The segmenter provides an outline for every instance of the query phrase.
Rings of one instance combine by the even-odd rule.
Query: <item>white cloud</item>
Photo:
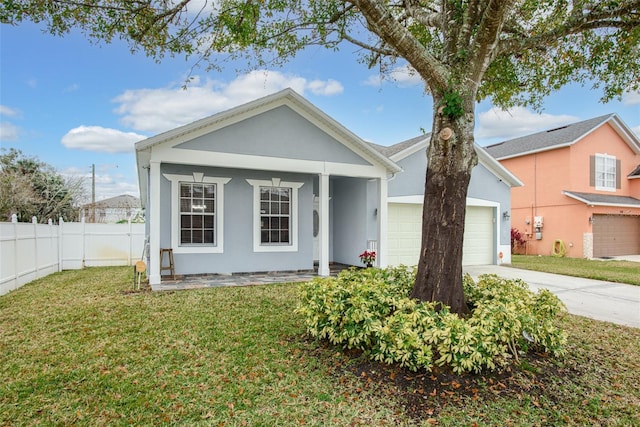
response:
[[[17,141],[19,136],[19,128],[13,124],[9,122],[4,121],[0,121],[0,141]]]
[[[506,111],[495,107],[487,111],[478,114],[478,125],[475,133],[476,138],[513,138],[564,125],[578,121],[578,117],[566,115],[537,114],[523,107],[516,107]]]
[[[382,85],[383,79],[381,75],[379,74],[375,74],[377,75],[372,75],[367,78],[363,83],[364,85],[369,86],[377,87]]]
[[[19,138],[20,128],[14,124],[3,119],[0,123],[0,141],[17,141]],[[20,111],[16,109],[0,104],[0,117],[18,118],[20,115]]]
[[[290,87],[303,96],[307,90],[316,95],[330,96],[342,93],[344,89],[341,83],[335,80],[308,80],[303,77],[281,73],[276,71],[257,70],[240,76],[228,83],[195,77],[186,87],[176,86],[154,89],[136,89],[128,90],[112,100],[120,105],[114,111],[122,116],[122,123],[138,131],[158,133],[177,127]]]
[[[0,116],[16,117],[19,116],[19,111],[16,109],[14,109],[4,105],[0,105]]]
[[[134,143],[147,137],[145,136],[130,132],[124,132],[114,129],[105,128],[98,126],[80,126],[70,130],[61,140],[64,146],[68,148],[111,153],[132,152],[134,147]]]
[[[331,96],[340,94],[345,90],[341,83],[335,80],[331,79],[326,81],[316,80],[311,81],[307,86],[314,95],[325,96]]]
[[[640,91],[636,92],[625,92],[622,97],[622,103],[625,105],[636,105],[640,104]]]
[[[412,86],[423,85],[423,81],[419,74],[411,67],[407,65],[396,68],[391,72],[391,76],[394,80],[398,82],[401,87],[407,87]]]
[[[396,67],[391,70],[388,75],[384,76],[380,74],[370,76],[363,84],[376,87],[381,86],[384,80],[388,79],[396,82],[399,87],[409,87],[423,85],[422,77],[409,65],[405,65],[400,67]]]
[[[116,165],[112,165],[96,164],[95,183],[95,193],[97,201],[126,194],[139,197],[139,188],[137,182],[130,182],[126,176],[119,171]],[[83,203],[89,203],[91,200],[91,194],[92,178],[90,168],[84,168],[70,167],[59,172],[64,176],[81,179],[84,187],[84,198]]]

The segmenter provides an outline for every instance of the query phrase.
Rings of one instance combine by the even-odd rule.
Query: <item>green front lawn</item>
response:
[[[414,373],[371,362],[355,352],[346,352],[306,338],[300,316],[292,312],[297,305],[299,284],[218,288],[161,293],[131,292],[133,274],[128,266],[69,271],[48,276],[0,298],[0,425],[185,425],[222,426],[475,425],[640,425],[640,389],[639,330],[567,315],[562,323],[569,336],[569,354],[563,361],[536,354],[522,355],[519,368],[504,372],[456,376],[444,371]]]
[[[527,255],[512,255],[512,261],[511,266],[519,268],[593,279],[610,281],[613,282],[640,285],[640,262],[623,261],[615,260],[591,260],[576,258]]]

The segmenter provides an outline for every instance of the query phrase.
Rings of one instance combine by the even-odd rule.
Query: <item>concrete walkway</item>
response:
[[[594,280],[526,270],[503,266],[489,266],[475,266],[465,267],[464,271],[469,274],[475,279],[482,274],[496,274],[501,277],[509,279],[521,279],[527,283],[534,292],[544,287],[559,297],[564,303],[570,313],[613,323],[640,328],[640,286],[636,286],[611,282]]]

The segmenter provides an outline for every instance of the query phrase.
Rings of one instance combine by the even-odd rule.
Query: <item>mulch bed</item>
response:
[[[519,357],[519,362],[500,371],[460,374],[456,374],[446,367],[434,367],[430,373],[425,370],[415,372],[396,366],[368,360],[358,351],[348,350],[344,353],[350,357],[351,362],[340,367],[335,371],[341,382],[345,380],[347,375],[353,375],[359,378],[357,392],[367,389],[371,389],[381,393],[392,394],[407,416],[417,421],[422,421],[435,418],[440,410],[448,405],[460,406],[468,399],[485,401],[502,395],[519,396],[528,396],[535,404],[540,396],[544,395],[548,383],[564,379],[571,380],[581,375],[576,369],[557,364],[552,357],[532,351]]]

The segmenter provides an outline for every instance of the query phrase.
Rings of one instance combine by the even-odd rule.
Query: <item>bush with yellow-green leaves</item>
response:
[[[402,266],[385,269],[347,269],[336,277],[318,278],[302,286],[301,301],[296,311],[303,316],[307,331],[310,335],[347,349],[360,349],[372,359],[390,364],[398,364],[414,371],[421,369],[429,370],[434,366],[450,366],[455,373],[499,369],[518,359],[520,353],[533,349],[561,356],[565,353],[566,335],[557,325],[558,316],[566,310],[561,301],[546,289],[534,294],[521,280],[506,280],[494,275],[481,275],[476,283],[468,274],[464,278],[464,288],[468,303],[472,308],[470,316],[463,318],[453,313],[445,306],[436,311],[436,304],[409,298],[415,277],[415,271]]]

